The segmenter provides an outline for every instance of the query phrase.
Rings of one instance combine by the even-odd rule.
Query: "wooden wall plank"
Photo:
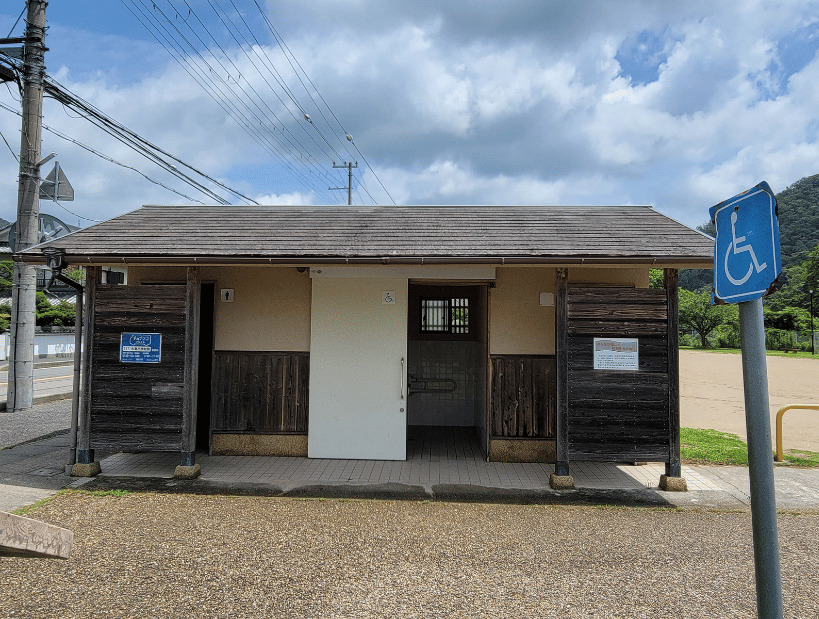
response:
[[[216,351],[214,356],[213,379],[214,387],[222,390],[222,394],[213,394],[211,417],[214,430],[234,432],[263,433],[307,434],[309,364],[309,352],[295,352]]]
[[[191,286],[132,286],[100,285],[96,286],[93,316],[93,336],[91,352],[90,382],[94,385],[90,397],[90,443],[94,448],[119,449],[193,451],[190,442],[192,416],[185,420],[183,411],[192,404],[184,396],[194,385],[196,363],[185,360],[192,350],[186,350],[188,319],[188,302],[195,304],[199,294],[190,299],[188,292]],[[122,332],[148,332],[162,334],[161,362],[157,364],[121,363],[119,359],[120,339]]]
[[[555,438],[555,394],[556,385],[555,358],[551,356],[507,355],[491,355],[490,360],[492,380],[490,390],[490,435],[495,438]]]
[[[566,360],[568,412],[568,458],[605,461],[652,460],[666,461],[669,457],[669,436],[672,430],[669,417],[669,400],[672,388],[671,365],[669,358],[669,316],[676,315],[676,308],[669,305],[667,292],[663,290],[603,287],[570,287],[567,293]],[[614,371],[594,370],[593,337],[637,337],[639,363],[637,371]]]

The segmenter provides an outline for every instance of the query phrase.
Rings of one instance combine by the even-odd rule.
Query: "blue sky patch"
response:
[[[769,88],[773,97],[786,93],[789,78],[794,74],[799,72],[810,62],[814,59],[819,49],[819,23],[815,22],[796,31],[791,34],[780,39],[777,44],[776,57],[767,68],[770,74],[770,84]]]
[[[675,41],[669,36],[667,28],[659,33],[645,30],[640,32],[635,36],[627,38],[620,47],[615,57],[621,66],[620,75],[625,78],[630,79],[633,85],[644,85],[656,81],[659,76],[659,68],[666,60],[671,46]]]

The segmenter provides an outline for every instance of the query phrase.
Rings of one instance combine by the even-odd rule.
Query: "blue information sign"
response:
[[[781,271],[781,261],[778,219],[776,211],[776,200],[772,191],[765,181],[757,186],[708,209],[716,228],[714,263],[714,297],[727,303],[737,303],[762,298],[769,290]]]
[[[162,335],[158,333],[141,333],[121,332],[120,361],[124,363],[160,363],[161,359],[161,347]]]

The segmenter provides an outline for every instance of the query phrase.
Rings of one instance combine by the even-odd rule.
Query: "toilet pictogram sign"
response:
[[[709,211],[716,228],[714,263],[714,298],[727,303],[735,303],[757,299],[767,294],[781,271],[781,263],[778,218],[774,194],[765,181],[755,187],[713,207]]]

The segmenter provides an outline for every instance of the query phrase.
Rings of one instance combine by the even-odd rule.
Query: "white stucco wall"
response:
[[[555,329],[554,324],[554,306],[540,306],[540,293],[555,293],[555,268],[502,267],[497,269],[495,287],[489,290],[489,354],[517,354],[540,355],[554,354]]]
[[[262,266],[239,266],[235,267],[204,267],[199,271],[202,282],[213,282],[215,286],[214,346],[216,350],[269,351],[287,351],[300,352],[309,351],[310,339],[311,284],[307,270],[300,272],[294,267]],[[129,282],[135,285],[154,282],[170,282],[185,283],[187,270],[183,267],[129,267]],[[222,301],[219,294],[222,289],[232,290],[232,302]]]

